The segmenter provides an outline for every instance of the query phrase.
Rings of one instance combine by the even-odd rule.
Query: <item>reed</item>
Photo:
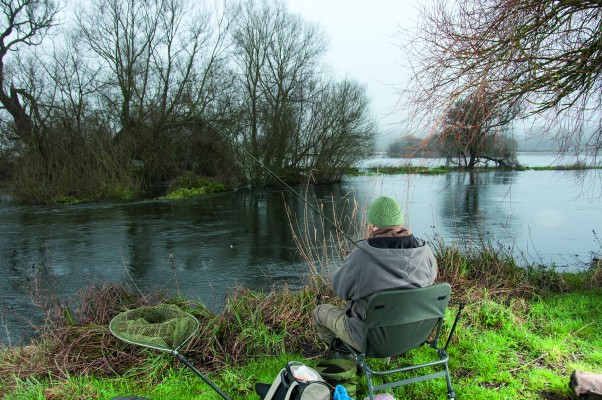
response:
[[[299,254],[307,269],[310,285],[320,290],[328,286],[330,277],[337,268],[343,258],[355,248],[353,238],[365,237],[366,233],[364,225],[358,222],[360,206],[356,199],[348,200],[341,204],[333,198],[328,208],[316,198],[310,199],[305,197],[306,204],[301,215],[293,214],[290,208],[285,204],[292,234]],[[307,205],[310,201],[320,213],[316,213],[312,208]]]
[[[158,301],[159,295],[142,296],[119,285],[106,283],[101,285],[92,285],[78,292],[78,298],[72,298],[65,301],[37,302],[45,315],[45,322],[41,327],[36,327],[37,335],[30,345],[22,347],[12,347],[3,350],[0,365],[0,379],[13,376],[23,379],[50,377],[54,379],[64,379],[71,375],[94,373],[106,376],[122,373],[136,363],[140,362],[146,358],[141,351],[131,351],[111,335],[108,329],[108,324],[112,316],[125,309],[148,304]]]

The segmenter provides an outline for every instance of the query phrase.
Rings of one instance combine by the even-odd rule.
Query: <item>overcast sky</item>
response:
[[[401,40],[400,31],[415,26],[418,13],[414,1],[405,0],[304,0],[288,0],[289,10],[300,14],[308,21],[317,22],[325,32],[329,47],[326,59],[327,63],[332,66],[339,77],[347,77],[367,85],[368,93],[372,100],[373,110],[380,123],[381,139],[378,144],[386,146],[390,140],[407,133],[399,123],[401,116],[394,110],[398,97],[394,92],[408,80],[408,72],[403,66],[404,61],[399,47]]]

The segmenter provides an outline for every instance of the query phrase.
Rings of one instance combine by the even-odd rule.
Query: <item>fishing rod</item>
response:
[[[295,196],[306,204],[332,226],[334,229],[355,246],[359,248],[358,244],[345,232],[315,206],[304,197],[296,191],[274,172],[262,162],[231,137],[205,118],[201,116],[200,118],[223,137],[268,172],[274,179]]]

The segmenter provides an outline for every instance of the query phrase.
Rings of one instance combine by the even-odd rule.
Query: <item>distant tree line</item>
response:
[[[439,157],[438,151],[431,146],[424,142],[424,139],[413,135],[406,135],[397,139],[389,144],[386,151],[388,157],[399,158],[426,157]]]
[[[22,201],[45,202],[64,195],[91,199],[120,198],[132,191],[152,193],[153,189],[186,174],[212,178],[236,186],[273,185],[274,181],[267,168],[290,183],[298,183],[312,177],[315,182],[339,181],[346,167],[372,150],[376,128],[365,87],[351,80],[336,80],[322,61],[326,49],[323,31],[288,11],[280,0],[246,0],[235,4],[200,2],[185,0],[91,0],[78,9],[62,9],[52,0],[3,0],[0,27],[0,178],[9,182],[14,196]]]

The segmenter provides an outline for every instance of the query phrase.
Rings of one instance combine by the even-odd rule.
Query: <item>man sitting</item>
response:
[[[359,351],[363,342],[364,319],[366,314],[367,298],[374,293],[385,290],[422,287],[432,285],[437,275],[437,263],[432,251],[426,242],[416,237],[404,225],[404,217],[399,204],[393,198],[382,196],[374,201],[369,208],[367,218],[369,223],[370,233],[368,239],[357,241],[357,248],[344,260],[344,264],[333,276],[333,288],[336,295],[347,302],[345,309],[329,304],[318,305],[314,310],[313,315],[318,336],[329,344],[334,337],[338,337]]]

